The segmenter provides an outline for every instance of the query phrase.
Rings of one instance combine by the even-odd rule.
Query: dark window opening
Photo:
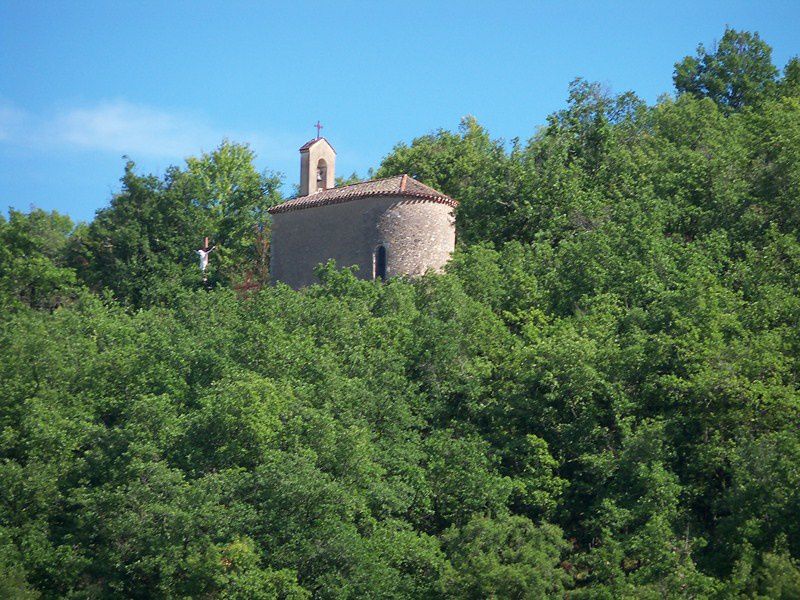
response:
[[[316,181],[316,188],[314,189],[321,190],[326,189],[327,177],[327,164],[324,159],[320,159],[317,166]]]
[[[375,254],[375,279],[386,280],[386,251],[385,247],[381,245],[376,249]]]

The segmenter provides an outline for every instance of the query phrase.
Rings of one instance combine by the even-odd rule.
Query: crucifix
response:
[[[319,121],[319,119],[315,125],[315,126],[317,130],[317,139],[321,138],[320,137],[320,132],[323,127]]]
[[[204,237],[203,247],[195,251],[199,255],[201,272],[203,276],[203,282],[207,281],[206,271],[208,264],[208,256],[215,248],[215,246],[209,247],[209,237]]]

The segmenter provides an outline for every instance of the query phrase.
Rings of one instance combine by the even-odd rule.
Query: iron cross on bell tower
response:
[[[321,136],[320,137],[320,132],[323,127],[319,121],[319,119],[316,124],[314,126],[317,130],[317,138],[318,140]]]

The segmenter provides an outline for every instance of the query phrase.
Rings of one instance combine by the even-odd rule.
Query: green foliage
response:
[[[386,177],[405,173],[459,200],[462,204],[457,213],[460,237],[463,242],[470,243],[493,237],[495,231],[504,227],[502,222],[494,222],[510,199],[515,175],[506,156],[502,141],[491,139],[487,131],[479,125],[474,117],[465,117],[461,122],[458,134],[443,130],[415,139],[410,147],[400,143],[384,161],[376,173],[376,177]]]
[[[758,36],[728,29],[718,49],[680,63],[681,96],[648,106],[629,92],[618,96],[580,78],[570,86],[568,102],[528,142],[495,140],[471,117],[455,132],[440,130],[394,148],[377,175],[406,172],[458,199],[459,248],[444,273],[378,283],[358,279],[352,269],[320,264],[319,284],[298,292],[279,284],[265,288],[267,207],[278,199],[275,177],[254,171],[250,149],[228,142],[162,177],[138,175],[128,163],[121,193],[86,226],[37,210],[0,221],[0,596],[14,598],[796,598],[800,592],[800,392],[800,113],[796,59],[778,80]],[[205,234],[217,245],[206,287],[202,285],[193,252]]]
[[[26,214],[11,209],[8,221],[0,215],[0,307],[11,309],[26,306],[33,308],[52,310],[73,298],[78,291],[75,273],[66,266],[66,251],[74,225],[68,217],[55,212],[47,213],[37,208]]]
[[[550,524],[536,525],[523,516],[511,516],[496,520],[479,517],[472,520],[461,529],[449,529],[442,538],[451,555],[454,570],[449,583],[450,592],[457,598],[496,598],[501,599],[524,598],[562,598],[569,578],[561,566],[561,554],[570,547],[562,538],[560,529]]]
[[[198,207],[203,215],[210,218],[208,234],[218,250],[215,258],[216,280],[228,283],[242,277],[249,276],[262,283],[268,281],[269,219],[266,209],[282,201],[278,191],[281,179],[274,173],[258,173],[253,166],[255,154],[248,146],[231,143],[226,140],[213,153],[205,153],[199,158],[188,158],[186,171],[184,175],[192,204]]]
[[[278,193],[279,177],[268,173],[258,174],[253,165],[254,153],[246,146],[224,141],[214,152],[187,159],[186,169],[170,168],[164,178],[136,175],[133,161],[128,161],[122,181],[122,191],[113,198],[109,207],[99,211],[92,223],[76,237],[72,261],[81,279],[94,289],[111,290],[117,299],[136,307],[167,302],[178,290],[198,288],[202,282],[195,251],[207,236],[216,247],[209,268],[209,285],[247,282],[262,286],[268,279],[268,208],[281,200]]]
[[[737,110],[757,102],[764,94],[772,91],[778,72],[771,60],[771,47],[759,38],[758,34],[726,28],[723,37],[710,54],[701,43],[695,57],[686,57],[675,65],[674,83],[678,93],[689,93],[699,97],[708,97],[727,109]]]
[[[0,596],[12,600],[35,600],[41,597],[39,593],[31,589],[26,579],[27,575],[22,566],[22,560],[19,552],[4,530],[0,530]]]

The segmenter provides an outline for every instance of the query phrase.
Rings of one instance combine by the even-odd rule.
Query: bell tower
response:
[[[333,148],[324,137],[318,137],[300,147],[301,161],[300,188],[299,196],[305,196],[335,187],[335,166],[336,154]]]

